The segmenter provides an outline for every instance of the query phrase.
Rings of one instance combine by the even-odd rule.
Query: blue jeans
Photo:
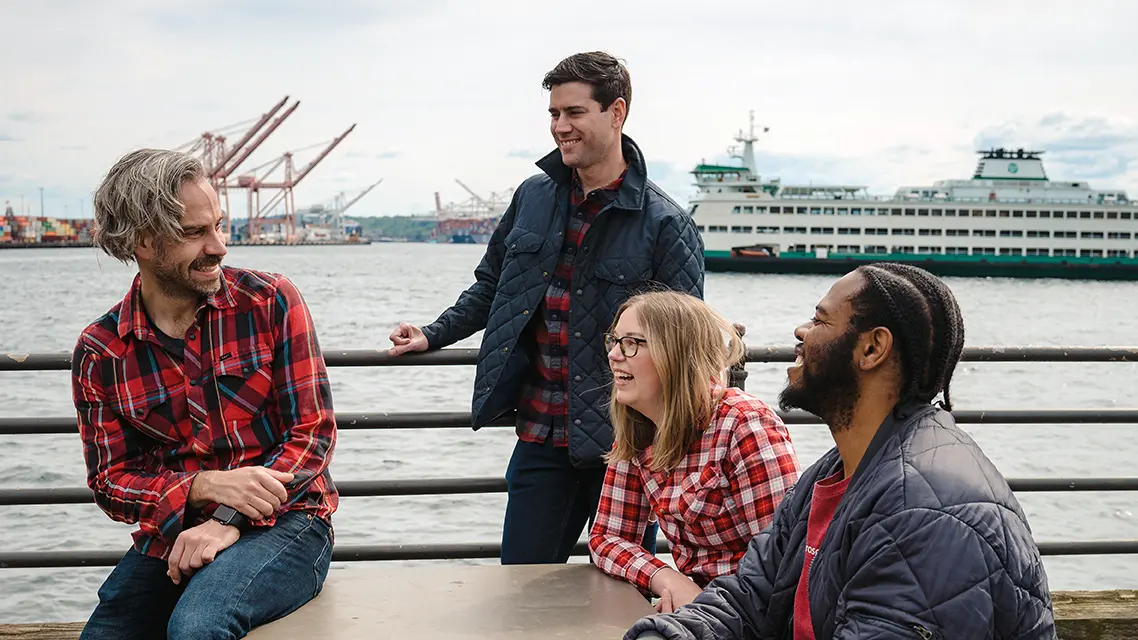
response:
[[[130,548],[99,589],[99,602],[80,636],[81,640],[187,639],[242,638],[254,627],[282,617],[296,610],[320,592],[329,568],[333,543],[330,527],[321,519],[298,510],[281,515],[273,527],[245,532],[235,544],[219,553],[214,561],[198,570],[188,581],[176,586],[166,574],[167,561],[142,555]]]
[[[544,444],[517,441],[506,471],[508,499],[504,521],[501,556],[501,564],[541,564],[566,563],[586,524],[592,522],[595,516],[606,468],[602,466],[583,468],[573,467],[566,447],[553,448],[553,438],[549,437]],[[642,545],[651,553],[655,554],[657,525],[652,523],[647,527]]]

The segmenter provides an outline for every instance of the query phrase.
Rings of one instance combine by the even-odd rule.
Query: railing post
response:
[[[729,386],[737,387],[741,390],[745,390],[745,383],[748,373],[745,368],[747,359],[746,356],[746,345],[744,340],[744,356],[736,363],[731,366],[729,370]],[[746,331],[745,326],[739,323],[733,323],[733,326],[742,342]]]

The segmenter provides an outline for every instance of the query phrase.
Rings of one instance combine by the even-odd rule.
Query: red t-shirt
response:
[[[809,597],[807,591],[809,570],[813,560],[819,549],[835,511],[849,483],[849,478],[843,479],[844,471],[840,470],[815,484],[808,519],[804,565],[795,594],[793,640],[816,640],[810,614]]]

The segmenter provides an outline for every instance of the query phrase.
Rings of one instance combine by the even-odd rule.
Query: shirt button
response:
[[[190,381],[190,385],[193,386],[197,386],[198,382],[196,379],[191,379]]]
[[[574,424],[579,425],[581,424],[581,420],[579,419],[575,419],[574,422]]]
[[[583,290],[581,289],[577,289],[576,292],[577,295],[583,295]]]
[[[575,381],[581,381],[581,377],[580,375],[576,375],[574,378]]]
[[[191,332],[187,333],[187,338],[191,340],[195,339],[196,335],[192,330]]]
[[[542,273],[543,277],[548,277],[549,273],[546,271]]]
[[[523,310],[523,315],[527,315],[529,314],[529,310],[527,309],[525,310]]]

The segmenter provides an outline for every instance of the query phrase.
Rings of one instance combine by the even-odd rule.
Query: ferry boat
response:
[[[999,148],[979,151],[980,158],[971,178],[940,180],[930,185],[900,187],[892,197],[872,196],[863,185],[785,185],[778,179],[763,180],[756,168],[754,154],[755,133],[753,112],[749,133],[741,131],[733,138],[743,146],[727,150],[741,165],[698,164],[692,172],[698,192],[688,203],[704,242],[707,271],[842,274],[870,261],[888,261],[914,264],[942,276],[1068,278],[1138,280],[1138,202],[1131,201],[1123,190],[1095,190],[1085,181],[1053,181],[1045,174],[1041,151]]]

